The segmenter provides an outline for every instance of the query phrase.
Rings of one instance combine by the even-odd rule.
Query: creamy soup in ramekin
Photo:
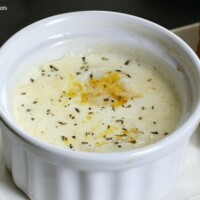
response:
[[[21,128],[34,137],[60,147],[66,148],[77,151],[96,152],[113,152],[124,151],[150,144],[165,137],[174,130],[180,118],[181,113],[180,102],[176,91],[167,78],[159,69],[159,66],[152,65],[127,55],[120,55],[106,52],[106,54],[96,53],[70,54],[35,67],[18,80],[13,90],[12,107],[15,119]]]

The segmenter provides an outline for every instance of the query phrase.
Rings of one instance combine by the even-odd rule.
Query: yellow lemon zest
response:
[[[68,75],[67,78],[67,89],[64,95],[64,96],[73,98],[74,97],[78,98],[77,99],[80,104],[85,103],[93,105],[104,106],[110,106],[114,108],[116,108],[125,104],[128,100],[141,97],[141,95],[137,94],[132,94],[126,90],[123,84],[120,80],[122,75],[120,73],[116,72],[107,72],[104,76],[95,78],[90,78],[87,83],[82,83],[76,80],[72,75]]]

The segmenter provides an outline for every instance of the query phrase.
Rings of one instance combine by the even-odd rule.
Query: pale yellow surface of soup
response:
[[[12,106],[14,117],[19,126],[29,134],[38,139],[57,146],[77,151],[96,152],[112,152],[125,151],[147,145],[164,138],[174,130],[180,119],[180,115],[181,111],[179,99],[176,93],[162,73],[158,71],[159,66],[155,67],[138,61],[128,56],[119,56],[116,54],[108,54],[104,55],[95,53],[86,55],[67,55],[59,59],[46,63],[31,70],[24,77],[17,81],[13,91]]]

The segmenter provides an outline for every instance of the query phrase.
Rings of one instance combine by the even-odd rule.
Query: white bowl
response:
[[[194,52],[181,40],[169,31],[155,24],[140,18],[118,13],[94,11],[64,14],[48,18],[35,23],[18,32],[3,45],[0,52],[0,90],[1,94],[0,101],[0,108],[4,158],[7,166],[11,172],[15,183],[30,199],[41,200],[120,200],[155,200],[159,199],[168,192],[183,168],[185,153],[190,137],[196,128],[200,118],[200,63]],[[182,118],[175,131],[164,139],[151,145],[126,152],[114,153],[94,153],[76,152],[56,147],[35,139],[20,129],[15,123],[10,110],[10,98],[9,94],[15,79],[23,70],[27,70],[27,66],[34,65],[63,55],[72,51],[79,52],[90,49],[92,45],[101,46],[102,43],[108,45],[117,43],[131,48],[142,56],[142,52],[149,51],[154,55],[156,62],[161,61],[168,64],[168,68],[163,69],[171,76],[171,81],[175,83],[181,97],[183,110]],[[177,70],[177,66],[181,67],[181,71]]]

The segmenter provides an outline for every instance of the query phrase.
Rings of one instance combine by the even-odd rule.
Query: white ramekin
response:
[[[59,15],[42,20],[31,25],[22,30],[9,39],[2,47],[0,51],[0,108],[4,158],[7,166],[11,172],[15,183],[30,199],[41,200],[144,200],[157,200],[167,193],[172,186],[184,165],[185,154],[190,137],[195,130],[200,118],[200,63],[194,52],[181,40],[169,31],[155,24],[140,18],[118,13],[98,11],[86,11]],[[116,153],[92,153],[76,152],[52,146],[34,138],[22,131],[14,121],[10,109],[11,100],[9,95],[14,79],[20,71],[27,70],[27,66],[58,57],[73,50],[78,52],[89,46],[96,41],[101,42],[120,42],[126,45],[131,45],[140,49],[149,50],[156,55],[157,59],[168,63],[168,70],[172,79],[180,90],[180,94],[183,104],[183,115],[180,123],[175,131],[164,139],[151,145],[126,152]]]

